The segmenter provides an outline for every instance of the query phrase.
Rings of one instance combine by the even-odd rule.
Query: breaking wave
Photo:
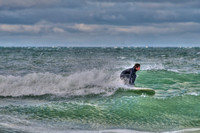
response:
[[[122,82],[117,74],[111,74],[107,71],[94,69],[94,70],[82,72],[79,72],[66,76],[50,73],[34,73],[28,74],[24,76],[11,76],[13,75],[5,76],[0,75],[0,95],[3,96],[13,96],[13,97],[29,95],[43,95],[47,94],[60,95],[78,95],[99,94],[104,93],[106,94],[113,93],[110,88],[116,88],[114,87],[119,86],[123,83]]]

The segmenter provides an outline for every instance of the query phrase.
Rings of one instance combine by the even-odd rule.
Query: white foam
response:
[[[121,59],[123,60],[127,58],[128,57],[121,56],[116,58]]]
[[[114,93],[108,88],[113,88],[122,84],[122,82],[119,78],[119,77],[118,73],[114,74],[114,75],[107,72],[108,71],[98,70],[94,69],[94,70],[82,72],[78,72],[74,74],[68,76],[64,76],[50,73],[34,73],[28,74],[24,76],[0,76],[0,95],[3,96],[13,96],[34,95],[54,94],[59,95],[81,95],[94,94],[107,93],[105,94]]]
[[[187,93],[187,95],[198,96],[200,95],[196,92],[189,92],[191,93]]]
[[[145,62],[140,62],[141,66],[141,70],[165,70],[166,69],[163,64],[159,63]],[[132,68],[133,67],[135,63],[138,63],[134,61],[132,61],[130,62],[123,63],[126,65],[121,65],[121,67],[125,69]]]
[[[183,133],[194,132],[198,133],[196,132],[200,132],[200,128],[193,128],[189,129],[186,129],[174,131],[166,132],[162,132],[165,133]]]
[[[144,64],[141,66],[141,70],[164,70],[165,68],[163,64],[159,64],[153,63],[154,64],[150,63],[148,64]]]
[[[168,69],[168,71],[179,73],[179,70],[173,69]]]

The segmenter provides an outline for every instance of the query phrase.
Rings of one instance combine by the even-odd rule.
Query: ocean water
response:
[[[200,48],[122,48],[118,47],[112,48],[80,48],[74,47],[36,48],[0,47],[0,132],[6,132],[43,133],[56,132],[60,133],[65,132],[136,132],[200,132]],[[155,90],[155,95],[149,95],[145,93],[138,94],[133,92],[117,91],[125,86],[119,77],[121,71],[132,66],[136,63],[141,63],[141,70],[137,72],[136,87],[145,88],[151,88]]]

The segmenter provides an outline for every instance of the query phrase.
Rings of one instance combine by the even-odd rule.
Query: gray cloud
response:
[[[88,24],[81,24],[83,23],[77,24],[59,24],[51,23],[44,21],[39,22],[33,25],[15,24],[0,24],[0,32],[15,34],[21,33],[28,34],[26,33],[39,34],[37,33],[44,34],[65,33],[83,33],[100,35],[102,34],[113,35],[117,35],[126,34],[147,36],[154,35],[162,35],[177,34],[192,33],[199,32],[200,30],[200,23],[189,22],[181,23],[172,23],[152,24],[146,25],[124,26],[108,25]]]
[[[125,0],[117,1],[109,0],[105,1],[85,0],[78,0],[74,1],[68,0],[40,0],[12,0],[8,1],[2,0],[0,6],[5,10],[1,10],[0,15],[0,23],[7,23],[11,24],[15,23],[24,24],[33,24],[38,22],[42,20],[50,21],[56,23],[73,23],[96,24],[124,25],[133,25],[151,23],[179,22],[200,22],[199,15],[200,17],[200,9],[193,7],[200,5],[200,2],[195,0],[193,1],[183,1],[179,2],[170,0],[171,1],[158,1],[154,0],[144,1],[135,1]],[[17,9],[19,10],[12,10],[12,8]]]
[[[68,0],[7,0],[9,1],[4,0],[0,0],[0,9],[5,10],[5,9],[8,10],[20,10],[30,8],[36,8],[34,9],[43,8],[41,9],[48,8],[63,8],[61,7],[66,8],[78,8],[84,5],[85,2],[86,4],[86,1],[84,0],[74,0],[76,1]]]
[[[189,36],[193,38],[200,34],[200,8],[200,0],[164,0],[112,0],[6,0],[0,0],[0,36],[18,36],[16,35],[32,36],[42,35],[49,36],[61,37],[61,35],[65,41],[65,36],[72,38],[81,38],[83,42],[84,40],[89,42],[90,35],[94,39],[100,37],[109,40],[106,36],[111,36],[111,39],[123,37],[131,40],[145,37],[147,40],[155,36],[160,36],[156,40],[172,37],[176,35]]]

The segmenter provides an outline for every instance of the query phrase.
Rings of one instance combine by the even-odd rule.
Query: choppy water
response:
[[[0,47],[0,131],[5,132],[100,132],[168,132],[172,131],[177,132],[188,132],[192,131],[196,132],[200,132],[200,48],[64,48],[60,47],[56,48],[6,48]],[[119,78],[120,71],[133,66],[136,62],[141,64],[141,71],[137,72],[136,87],[152,88],[156,91],[155,95],[151,95],[125,92],[118,92],[119,88],[124,87],[122,82]]]

